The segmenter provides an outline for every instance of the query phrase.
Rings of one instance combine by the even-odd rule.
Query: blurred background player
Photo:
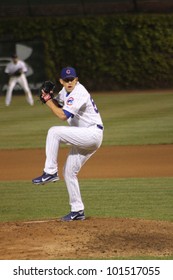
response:
[[[25,74],[27,71],[28,70],[26,64],[21,60],[19,60],[18,56],[15,54],[14,54],[10,63],[8,63],[5,69],[5,73],[8,74],[9,78],[5,101],[6,106],[9,106],[11,102],[12,97],[12,93],[14,88],[17,83],[21,86],[24,91],[26,95],[26,99],[27,101],[31,106],[34,105],[34,102],[32,94],[29,88],[28,82]]]

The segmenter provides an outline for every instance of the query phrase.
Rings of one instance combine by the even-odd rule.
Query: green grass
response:
[[[82,194],[86,209],[86,216],[105,217],[115,217],[134,218],[154,220],[162,220],[173,221],[172,203],[173,191],[173,178],[154,178],[150,179],[144,178],[135,178],[131,179],[116,179],[82,180],[80,181]],[[36,186],[27,181],[19,181],[17,182],[0,182],[0,222],[11,221],[54,218],[60,217],[69,211],[67,190],[64,181],[61,181],[57,184],[53,184],[46,186]]]
[[[120,93],[112,94],[108,93],[102,94],[93,94],[93,97],[101,113],[105,127],[103,145],[134,145],[157,144],[168,144],[173,143],[173,131],[172,127],[173,119],[173,112],[172,108],[173,100],[173,94],[166,92],[157,93]],[[37,148],[45,147],[45,141],[48,129],[54,125],[67,125],[66,122],[61,121],[53,115],[47,107],[37,102],[38,97],[35,97],[35,106],[31,107],[27,104],[23,95],[19,96],[14,96],[10,107],[4,107],[4,97],[1,97],[0,112],[0,116],[1,122],[0,127],[1,131],[0,136],[0,149]]]
[[[61,122],[50,112],[48,108],[37,101],[37,97],[35,97],[35,104],[33,107],[28,105],[25,100],[24,96],[14,96],[11,106],[6,107],[1,103],[0,113],[1,123],[0,128],[1,126],[0,143],[0,149],[4,149],[31,148],[35,148],[44,147],[45,143],[45,140],[48,128],[54,125],[56,125]]]
[[[173,131],[172,127],[173,115],[172,105],[173,99],[173,95],[168,93],[142,93],[141,94],[137,93],[110,95],[108,93],[106,100],[105,99],[106,95],[104,95],[103,99],[98,100],[100,104],[101,111],[103,118],[105,126],[104,143],[106,145],[134,145],[157,144],[164,144],[173,143]]]

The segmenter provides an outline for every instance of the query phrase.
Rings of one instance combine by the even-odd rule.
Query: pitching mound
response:
[[[166,222],[131,219],[101,218],[89,218],[84,221],[65,222],[51,221],[46,221],[11,223],[1,223],[0,238],[3,242],[3,247],[1,247],[1,259],[35,259],[90,259],[122,257],[145,256],[167,256],[173,254],[173,224]]]

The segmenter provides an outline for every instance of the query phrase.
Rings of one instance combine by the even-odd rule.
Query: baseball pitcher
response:
[[[84,208],[77,176],[81,168],[90,157],[95,153],[102,143],[104,126],[100,114],[91,96],[84,86],[79,82],[75,69],[71,67],[62,68],[60,79],[59,80],[63,88],[55,98],[53,93],[54,89],[54,84],[49,81],[45,82],[42,87],[40,96],[40,100],[48,106],[57,117],[63,121],[67,121],[70,126],[54,126],[49,129],[46,141],[46,158],[43,173],[42,175],[32,180],[33,183],[37,185],[58,181],[59,180],[58,173],[58,156],[60,143],[70,144],[71,148],[64,167],[63,173],[69,196],[70,209],[70,213],[61,218],[62,221],[85,220]]]

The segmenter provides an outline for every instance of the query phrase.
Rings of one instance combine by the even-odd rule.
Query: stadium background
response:
[[[88,15],[115,14],[113,13],[128,12],[169,12],[173,11],[173,4],[172,0],[106,0],[108,1],[100,0],[48,0],[50,1],[42,0],[16,0],[15,2],[12,0],[1,0],[0,9],[1,7],[0,15],[1,17],[21,15],[22,16],[34,16],[57,15],[61,16],[68,15],[81,15],[83,16]]]
[[[7,86],[7,78],[4,74],[4,67],[10,59],[11,54],[18,49],[19,56],[25,60],[31,70],[28,74],[28,78],[31,89],[37,91],[40,85],[46,77],[57,81],[60,69],[65,66],[70,64],[77,68],[82,82],[87,83],[89,90],[107,90],[155,88],[172,88],[173,84],[172,80],[173,64],[173,41],[172,37],[173,21],[173,1],[155,0],[135,0],[81,1],[73,0],[59,1],[51,0],[47,2],[38,0],[34,1],[6,1],[2,0],[0,4],[0,85],[1,94],[4,94]],[[16,91],[19,92],[20,88],[16,86]]]

